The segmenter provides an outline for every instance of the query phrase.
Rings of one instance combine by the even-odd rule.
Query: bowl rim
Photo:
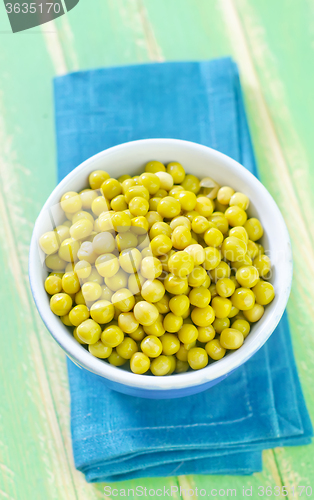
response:
[[[75,363],[93,373],[117,383],[132,387],[143,388],[154,391],[180,389],[200,385],[226,376],[249,359],[256,352],[263,346],[278,324],[284,312],[289,296],[291,287],[293,266],[289,233],[282,215],[276,203],[268,191],[254,175],[239,163],[226,155],[209,147],[189,141],[177,139],[144,139],[123,143],[100,152],[84,161],[74,169],[55,187],[42,208],[35,223],[30,245],[29,258],[29,277],[30,285],[35,304],[44,323],[53,337],[66,353]],[[280,224],[281,234],[287,252],[287,272],[281,276],[283,283],[283,291],[279,296],[276,308],[261,324],[254,343],[248,345],[244,344],[240,349],[200,370],[162,377],[158,377],[136,374],[111,365],[103,360],[96,358],[78,344],[69,344],[62,328],[64,325],[60,322],[60,328],[54,328],[44,312],[40,279],[36,274],[38,245],[36,236],[38,227],[44,215],[45,210],[51,206],[57,192],[62,192],[69,180],[81,174],[83,170],[105,157],[118,153],[122,149],[146,146],[155,146],[172,145],[193,148],[228,164],[239,178],[245,176],[252,187],[261,191],[265,201],[272,210],[274,220]]]

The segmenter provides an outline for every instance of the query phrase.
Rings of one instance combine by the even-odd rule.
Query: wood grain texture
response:
[[[82,0],[70,14],[26,33],[11,35],[7,19],[1,17],[0,86],[0,213],[1,221],[0,280],[7,285],[1,288],[1,311],[5,321],[0,368],[1,379],[10,382],[0,385],[0,498],[19,500],[65,499],[92,500],[104,498],[103,484],[89,485],[73,466],[69,426],[69,397],[64,355],[50,337],[33,306],[27,279],[27,252],[34,220],[56,181],[53,108],[51,80],[53,76],[80,69],[151,61],[204,59],[232,54],[240,66],[254,144],[262,180],[279,204],[288,225],[293,245],[295,268],[293,287],[288,309],[299,372],[310,411],[314,412],[313,376],[314,338],[311,332],[314,317],[313,302],[313,202],[314,173],[310,166],[313,162],[312,118],[314,111],[312,92],[314,80],[313,61],[313,5],[306,0],[298,2],[279,0],[275,3],[259,0],[181,0],[179,9],[177,0]],[[152,488],[175,485],[203,488],[236,488],[249,487],[309,484],[314,475],[313,446],[265,451],[263,473],[247,477],[202,476],[149,479],[119,483],[118,487],[135,488],[138,484]]]

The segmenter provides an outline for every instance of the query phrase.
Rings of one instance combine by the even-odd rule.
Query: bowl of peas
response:
[[[292,277],[292,258],[288,231],[279,209],[268,191],[249,171],[229,157],[205,146],[185,141],[170,139],[148,139],[123,144],[106,150],[85,161],[64,178],[53,191],[38,216],[31,241],[29,261],[29,277],[35,304],[48,330],[66,353],[78,366],[104,378],[107,387],[132,396],[160,399],[188,396],[207,389],[221,381],[245,362],[262,347],[277,325],[288,301]]]

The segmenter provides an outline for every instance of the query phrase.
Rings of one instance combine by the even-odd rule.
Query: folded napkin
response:
[[[250,474],[262,469],[261,450],[277,446],[308,444],[311,440],[312,428],[302,393],[293,356],[287,316],[285,314],[279,325],[264,347],[225,380],[207,391],[184,399],[166,400],[148,400],[127,396],[107,389],[102,379],[78,367],[68,360],[68,367],[71,397],[71,421],[73,449],[76,467],[85,474],[87,482],[114,481],[143,477],[189,474]],[[104,149],[127,141],[146,138],[174,138],[194,141],[214,148],[232,157],[257,175],[244,107],[237,68],[230,58],[213,61],[153,64],[101,69],[71,74],[55,79],[55,98],[59,180],[84,160]]]

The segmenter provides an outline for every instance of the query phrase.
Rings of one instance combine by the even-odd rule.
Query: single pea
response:
[[[198,335],[198,331],[196,327],[192,324],[184,323],[186,324],[183,324],[178,333],[178,337],[181,342],[185,344],[188,344],[196,340],[197,340]]]
[[[164,286],[159,280],[155,279],[153,280],[149,280],[145,281],[142,287],[141,294],[144,299],[148,302],[154,303],[157,302],[162,299],[163,295],[165,294],[165,290]]]
[[[66,261],[60,258],[58,254],[54,254],[52,255],[48,255],[45,260],[45,263],[48,268],[54,271],[64,271],[66,265]]]
[[[184,181],[185,175],[185,171],[183,167],[180,163],[176,162],[171,162],[167,164],[167,172],[172,176],[174,184],[180,184]]]
[[[255,303],[255,305],[250,309],[246,311],[243,311],[244,317],[249,321],[252,323],[256,322],[260,320],[264,313],[264,307],[261,305],[257,303]]]
[[[64,316],[59,317],[64,325],[69,326],[74,326],[70,319],[69,314],[68,314]]]
[[[67,272],[63,275],[62,280],[62,287],[65,293],[72,294],[73,294],[77,293],[80,289],[80,283],[77,275],[73,272]]]
[[[122,357],[117,353],[115,349],[113,349],[111,354],[108,359],[109,363],[117,367],[122,366],[128,361]]]
[[[88,319],[90,315],[88,308],[84,305],[77,305],[71,310],[69,314],[69,318],[72,324],[77,327],[78,326],[84,321]]]
[[[236,279],[241,286],[247,288],[251,288],[255,286],[259,280],[259,273],[257,269],[255,267],[251,266],[244,266],[240,268],[239,268],[236,273]]]
[[[170,226],[167,223],[158,221],[159,222],[154,223],[151,228],[149,232],[149,236],[151,240],[155,237],[159,235],[165,235],[170,238],[171,236],[172,230]]]
[[[89,176],[89,182],[91,189],[95,190],[100,188],[103,182],[111,177],[110,176],[110,175],[106,172],[102,170],[95,170],[97,171],[93,171]]]
[[[82,285],[82,293],[85,301],[88,302],[93,302],[100,298],[102,291],[101,286],[97,283],[91,282],[87,282]]]
[[[124,339],[124,334],[120,327],[116,325],[108,325],[101,334],[101,340],[106,346],[114,348],[115,347],[119,345]]]
[[[258,255],[259,251],[258,247],[256,243],[250,240],[248,240],[247,245],[247,255],[252,259],[253,259]]]
[[[149,370],[151,362],[148,356],[142,352],[137,352],[132,355],[130,363],[130,367],[132,372],[136,374],[143,374],[147,372]]]
[[[143,328],[146,335],[153,335],[157,337],[162,337],[165,333],[166,330],[165,329],[162,320],[162,318],[159,318],[156,322],[149,326],[144,326]]]
[[[130,230],[131,224],[131,218],[124,212],[116,212],[112,214],[111,219],[114,228],[116,232],[123,233]]]
[[[77,335],[84,343],[89,344],[94,344],[100,339],[101,333],[101,328],[99,324],[93,320],[91,319],[87,319],[78,326],[76,331]]]
[[[98,196],[97,192],[91,189],[84,189],[80,193],[79,192],[82,203],[82,208],[85,210],[91,210],[91,206],[94,199]]]
[[[189,370],[189,365],[187,361],[182,361],[178,359],[176,363],[176,367],[175,372],[178,373],[183,373]]]
[[[130,290],[124,288],[117,291],[112,295],[111,300],[112,304],[118,309],[122,312],[128,312],[132,310],[135,304],[135,300],[133,295]]]
[[[246,253],[247,247],[245,242],[233,236],[226,237],[222,244],[222,253],[225,259],[229,260],[230,261],[237,261],[244,257]]]
[[[184,294],[188,286],[188,282],[187,278],[182,278],[175,275],[171,273],[169,273],[166,277],[164,281],[164,286],[167,292],[168,292],[174,295],[179,295]]]
[[[216,333],[217,332],[219,335],[225,328],[229,328],[230,324],[230,321],[228,317],[224,317],[226,318],[216,318],[213,323],[213,325],[212,325]]]
[[[157,207],[157,211],[162,217],[171,218],[175,217],[179,215],[181,211],[181,206],[179,201],[175,198],[169,196],[165,196],[165,197],[161,199]]]
[[[241,208],[239,206],[235,205],[236,206],[231,206],[225,211],[224,215],[228,221],[229,225],[233,227],[236,226],[243,226],[247,220],[247,215],[245,211]]]
[[[71,191],[66,193],[61,197],[61,199],[60,204],[63,211],[72,214],[82,209],[82,201],[79,194],[76,192]]]
[[[164,314],[168,313],[170,310],[169,303],[170,305],[169,295],[166,293],[162,298],[162,299],[154,304],[157,308],[159,312],[159,313]]]
[[[188,357],[188,350],[186,349],[184,344],[181,344],[179,349],[176,353],[176,356],[177,360],[183,361],[186,362]]]
[[[105,197],[109,200],[111,200],[122,193],[122,188],[120,183],[117,179],[110,178],[106,180],[101,184],[101,190],[104,196]]]
[[[171,333],[166,333],[160,338],[162,345],[162,353],[165,355],[173,355],[177,353],[179,351],[180,347],[180,342],[177,336]]]
[[[110,202],[111,209],[117,212],[126,210],[128,207],[125,198],[123,194],[120,194],[112,199]]]
[[[169,173],[165,172],[157,172],[155,175],[159,178],[161,183],[160,185],[160,189],[164,190],[167,192],[169,192],[172,188],[174,183],[173,178]]]
[[[211,304],[215,314],[216,318],[226,318],[229,314],[231,310],[232,304],[231,300],[227,298],[219,296],[215,296],[212,300]],[[216,287],[217,289],[217,285],[216,283]]]
[[[174,196],[179,202],[181,207],[183,211],[189,212],[194,211],[196,204],[197,199],[195,194],[189,190],[184,189],[184,190],[177,191]],[[196,215],[199,215],[199,213],[195,212]]]
[[[98,273],[97,269],[93,267],[91,272],[88,278],[82,280],[83,283],[89,282],[92,283],[96,283],[100,285],[103,285],[103,277]]]
[[[112,234],[108,232],[101,232],[95,236],[92,243],[93,247],[93,251],[98,255],[100,255],[106,253],[112,253],[115,249],[116,247],[115,240]]]
[[[216,212],[212,212],[214,213],[209,217],[209,221],[215,225],[223,234],[226,234],[228,232],[229,228],[229,224],[227,219],[225,215],[221,213]]]
[[[192,312],[191,315],[192,320],[195,325],[203,327],[208,326],[213,323],[213,322],[215,318],[215,312],[213,308],[209,305],[203,308],[195,307]]]
[[[88,349],[90,353],[94,356],[98,358],[104,359],[109,358],[112,352],[112,348],[104,345],[101,340],[98,340],[97,342],[93,344],[89,344]]]
[[[97,271],[102,277],[106,278],[110,278],[114,276],[118,271],[120,267],[120,265],[119,261],[115,255],[110,253],[109,253],[98,256],[95,262],[95,264]]]
[[[216,333],[214,328],[213,325],[209,325],[205,327],[198,327],[198,336],[197,340],[202,343],[206,343],[213,339],[214,339]]]
[[[246,230],[248,234],[250,240],[254,242],[258,240],[262,237],[264,232],[262,226],[260,222],[257,218],[250,218],[245,222],[244,227]]]
[[[168,264],[169,271],[180,278],[184,278],[193,271],[194,267],[194,261],[193,257],[186,252],[180,251],[174,253],[169,257]]]
[[[209,290],[206,288],[202,286],[198,287],[194,287],[190,292],[189,295],[190,303],[195,306],[201,308],[205,307],[209,305],[211,299],[211,295]]]
[[[82,345],[86,345],[86,342],[81,340],[77,335],[77,328],[74,328],[73,332],[73,336],[77,342],[81,344]]]
[[[47,277],[45,281],[45,289],[48,294],[52,295],[60,293],[62,290],[62,281],[60,277],[56,276],[51,276],[51,275]]]
[[[213,339],[206,344],[205,349],[210,358],[214,360],[218,360],[222,359],[225,355],[226,351],[226,349],[222,347],[218,339]]]
[[[134,296],[139,295],[142,289],[142,287],[145,281],[145,278],[139,273],[134,273],[129,276],[128,281],[128,288],[130,291]]]
[[[128,312],[126,313],[121,313],[118,318],[118,324],[121,330],[129,335],[130,335],[137,331],[139,327],[139,323],[135,317],[134,313],[132,312]],[[133,337],[135,341],[137,339]]]
[[[113,319],[114,315],[114,307],[112,303],[108,301],[104,300],[99,300],[95,302],[94,302],[90,309],[90,314],[93,320],[100,324],[103,324],[108,323]]]
[[[109,289],[113,291],[117,291],[122,288],[126,288],[128,283],[128,274],[120,268],[119,270],[114,276],[110,277],[105,277],[105,283],[108,287]]]
[[[254,294],[257,304],[264,306],[268,304],[274,299],[275,293],[273,285],[271,283],[261,280],[251,289]]]
[[[255,296],[252,290],[247,288],[239,287],[241,288],[236,289],[234,293],[231,298],[232,303],[234,306],[240,310],[248,310],[250,309],[254,306],[255,302]]]
[[[194,268],[188,277],[188,285],[191,287],[201,287],[204,283],[207,278],[207,274],[205,269],[204,268],[204,267],[199,266],[195,266]]]
[[[92,212],[94,213],[96,217],[99,217],[104,212],[108,212],[110,209],[110,201],[103,196],[98,196],[92,201],[91,208]]]
[[[184,225],[180,226],[177,226],[173,231],[171,237],[171,239],[173,247],[179,250],[183,250],[185,248],[190,245],[192,237],[191,234],[190,230]]]
[[[141,253],[137,248],[132,248],[134,249],[128,249],[124,250],[120,253],[119,260],[120,265],[122,269],[126,272],[130,274],[134,274],[140,267],[142,258]]]
[[[146,219],[148,223],[149,229],[152,227],[155,222],[159,222],[163,221],[163,217],[156,211],[149,211],[145,216]]]
[[[86,303],[82,293],[82,290],[81,290],[75,294],[75,303],[78,305],[86,305]]]
[[[174,198],[175,193],[178,193],[176,192],[181,191],[185,189],[180,185],[174,185],[172,189],[168,192],[169,196],[173,196]]]
[[[218,280],[216,283],[216,288],[217,292],[220,296],[221,297],[229,297],[234,293],[235,289],[235,285],[233,281],[229,278],[223,278]]]
[[[212,299],[213,298],[218,295],[218,293],[216,289],[216,285],[213,283],[209,286],[209,290],[211,294]]]
[[[131,231],[138,235],[146,235],[148,231],[148,227],[149,228],[147,219],[143,216],[138,216],[131,219]]]
[[[116,241],[119,252],[121,252],[124,250],[131,248],[136,248],[138,243],[138,240],[137,236],[130,231],[122,233],[116,235]]]
[[[181,184],[185,190],[193,192],[194,194],[198,194],[198,193],[200,190],[200,183],[199,179],[195,176],[191,174],[187,174]]]
[[[84,260],[90,263],[90,264],[94,264],[97,257],[97,255],[94,251],[92,242],[87,241],[83,241],[85,242],[82,242],[80,247],[77,253],[77,256],[79,260]]]
[[[159,313],[157,307],[153,304],[149,303],[145,301],[141,301],[136,304],[133,311],[136,319],[141,325],[148,326],[152,325],[158,318],[159,317]]]
[[[169,374],[170,369],[171,367],[171,363],[170,359],[166,356],[162,355],[152,361],[151,364],[150,368],[153,375],[158,376],[163,376]]]
[[[80,248],[80,245],[78,241],[71,239],[73,238],[69,238],[64,240],[61,244],[59,248],[58,254],[61,259],[67,262],[75,262],[77,259],[78,252]]]
[[[50,299],[50,307],[53,313],[58,316],[63,316],[67,315],[70,311],[72,306],[72,299],[69,294],[63,293],[58,293],[53,295]]]
[[[220,231],[216,228],[209,228],[204,234],[204,240],[207,245],[213,247],[219,247],[223,241],[223,235],[221,231]]]
[[[83,260],[78,262],[77,262],[74,267],[74,272],[80,280],[81,279],[87,279],[90,275],[92,270],[91,265],[89,262]]]
[[[177,316],[182,316],[189,310],[190,302],[189,298],[185,295],[177,295],[173,297],[169,300],[168,298],[169,309],[170,307],[171,312]],[[164,311],[167,312],[169,311]]]
[[[249,206],[249,198],[244,194],[240,192],[235,192],[232,196],[229,202],[230,207],[233,206],[237,206],[244,210],[247,210]]]
[[[172,242],[171,240],[168,236],[161,234],[152,239],[151,242],[151,248],[154,256],[159,256],[168,253],[172,247]]]
[[[154,195],[160,188],[161,184],[159,177],[153,173],[149,172],[145,172],[140,175],[139,180],[139,184],[143,186],[149,191],[150,195]]]
[[[153,335],[149,335],[142,340],[141,344],[141,348],[142,352],[151,358],[156,358],[161,355],[162,349],[162,344],[159,338]]]
[[[204,268],[208,271],[215,269],[219,264],[221,260],[221,255],[220,251],[216,248],[212,247],[204,247],[205,255]]]
[[[183,318],[174,314],[171,312],[165,316],[163,323],[163,326],[166,332],[173,333],[178,332],[182,326],[183,324]]]
[[[197,244],[191,244],[185,248],[184,252],[188,253],[193,259],[195,265],[197,266],[203,264],[205,260],[205,253],[204,249],[201,245]]]
[[[220,339],[220,343],[223,348],[228,349],[234,350],[237,349],[242,346],[244,339],[244,337],[242,333],[238,330],[231,328],[226,328],[221,332]]]
[[[54,230],[55,231],[57,239],[59,245],[60,244],[66,239],[70,238],[70,228],[65,225],[58,225]]]
[[[58,236],[55,231],[50,231],[45,233],[40,237],[39,242],[40,247],[46,255],[50,255],[56,253],[59,249],[59,245]]]
[[[235,320],[232,324],[232,329],[234,329],[238,330],[242,333],[244,338],[246,338],[250,331],[250,324],[245,320],[237,319],[239,320]],[[254,305],[253,308],[255,307]]]
[[[217,197],[218,202],[222,204],[223,205],[229,205],[230,200],[233,195],[236,192],[231,187],[227,186],[223,186],[218,190]]]
[[[204,196],[198,196],[197,199],[195,209],[199,214],[205,217],[208,217],[213,213],[214,209],[214,205],[212,200],[211,199]]]
[[[232,306],[231,310],[228,316],[229,320],[231,318],[233,318],[239,314],[239,309],[238,309],[232,305]]]
[[[132,332],[131,332],[128,334],[131,338],[137,342],[140,342],[145,336],[145,332],[142,326],[141,325],[137,327],[137,329]]]
[[[248,242],[248,235],[244,227],[242,226],[234,226],[236,227],[232,227],[229,231],[229,236],[231,237],[235,237],[243,241],[247,246]]]
[[[193,231],[197,234],[201,234],[208,231],[212,226],[211,227],[211,222],[209,222],[207,218],[202,215],[197,215],[197,216],[193,218],[191,225]]]
[[[152,280],[159,277],[162,273],[162,265],[159,259],[155,258],[157,257],[145,257],[141,262],[140,271],[142,276],[145,278]]]
[[[138,352],[138,347],[136,343],[132,338],[126,337],[116,348],[116,353],[125,359],[131,359],[134,353]]]
[[[264,277],[270,272],[271,268],[271,262],[270,258],[266,255],[263,254],[256,257],[253,262],[253,266],[257,269],[259,276]]]
[[[163,163],[162,163],[158,161],[151,161],[147,163],[145,167],[145,172],[155,173],[158,172],[165,172],[166,170],[166,168]]]
[[[193,348],[188,351],[188,362],[191,368],[195,370],[201,369],[208,365],[208,355],[205,349],[197,347]]]

